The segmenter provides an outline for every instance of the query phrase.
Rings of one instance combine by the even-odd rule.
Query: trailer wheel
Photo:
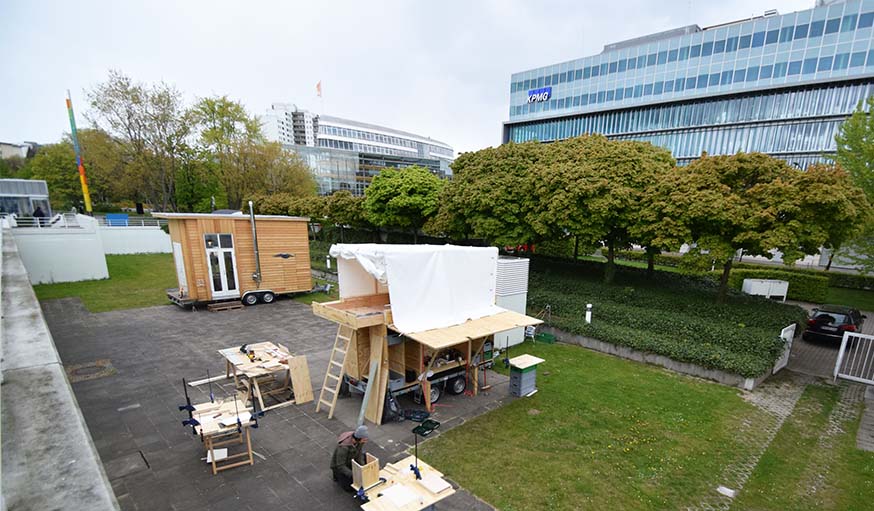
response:
[[[451,394],[456,395],[462,394],[466,389],[467,382],[465,376],[458,376],[447,383],[447,389]]]
[[[432,384],[430,392],[431,403],[435,403],[439,400],[442,394],[443,383],[436,383]],[[420,404],[423,402],[423,395],[421,389],[417,389],[413,397],[415,403]]]
[[[266,304],[272,303],[275,299],[275,297],[274,293],[268,291],[268,292],[263,293],[261,296],[261,301]]]
[[[244,296],[242,300],[243,304],[247,306],[252,306],[257,304],[258,300],[258,295],[255,293],[249,293],[245,295]]]

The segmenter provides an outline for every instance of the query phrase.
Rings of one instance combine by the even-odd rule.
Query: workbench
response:
[[[385,482],[377,485],[365,492],[369,500],[360,507],[365,511],[419,511],[433,508],[436,503],[455,493],[455,489],[443,479],[443,474],[421,460],[418,461],[418,467],[422,476],[422,480],[417,480],[410,466],[414,464],[416,460],[415,456],[409,456],[399,461],[388,464],[379,471],[379,477],[385,479]]]
[[[246,389],[245,401],[257,399],[262,411],[267,411],[292,404],[303,404],[313,400],[312,388],[306,356],[292,355],[286,347],[269,342],[261,342],[246,345],[247,350],[253,350],[255,356],[252,360],[237,347],[223,349],[218,351],[226,360],[226,376],[234,378],[235,386],[241,386],[240,376],[242,376],[242,384]],[[276,380],[278,376],[281,380],[280,386],[266,390],[261,387]],[[264,396],[272,397],[277,403],[269,406],[265,403]],[[294,400],[283,398],[287,395],[291,396],[293,391]]]
[[[194,431],[201,437],[214,475],[221,471],[245,465],[252,465],[254,461],[251,445],[250,426],[252,415],[250,410],[245,403],[235,398],[195,405],[191,416],[200,423],[194,427]],[[237,444],[245,445],[245,452],[229,455],[221,460],[216,460],[216,448]]]

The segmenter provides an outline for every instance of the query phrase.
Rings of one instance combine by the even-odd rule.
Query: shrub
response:
[[[666,254],[656,254],[654,261],[656,265],[671,267],[677,267],[682,259],[682,256]],[[647,262],[647,254],[643,251],[618,251],[615,258],[619,259],[632,261]]]
[[[852,273],[847,273],[836,271],[826,271],[814,269],[798,268],[787,266],[779,266],[775,270],[823,277],[827,277],[829,287],[835,287],[864,290],[874,290],[874,275],[863,275]],[[738,269],[763,269],[762,265],[758,265],[749,263],[739,263],[734,266]]]
[[[807,274],[800,272],[766,269],[733,269],[729,278],[729,285],[734,289],[742,289],[743,279],[773,279],[787,281],[789,285],[787,298],[797,300],[818,303],[826,301],[828,295],[829,279],[824,276]]]
[[[711,368],[723,370],[746,377],[756,377],[768,371],[782,352],[783,344],[779,337],[780,329],[791,323],[803,324],[806,317],[802,308],[731,292],[725,305],[715,304],[716,285],[711,278],[656,271],[650,279],[642,268],[618,267],[614,285],[605,285],[601,282],[603,263],[581,261],[575,264],[537,256],[532,262],[529,284],[528,305],[530,311],[540,311],[549,303],[552,311],[551,324],[565,331]],[[590,325],[584,322],[586,303],[593,303],[595,321]]]

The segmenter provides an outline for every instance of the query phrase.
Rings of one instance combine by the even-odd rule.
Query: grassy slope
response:
[[[732,435],[742,420],[760,413],[741,399],[734,389],[682,377],[642,364],[633,363],[571,346],[543,344],[514,350],[514,356],[526,350],[547,360],[538,370],[538,393],[488,413],[419,447],[424,459],[481,497],[501,509],[678,509],[692,504],[712,488],[722,468],[745,453],[745,447]],[[507,392],[503,385],[494,392]]]
[[[165,290],[177,286],[172,254],[139,254],[137,255],[107,255],[106,260],[110,278],[105,280],[98,280],[68,283],[34,285],[37,298],[41,300],[69,297],[80,297],[90,312],[101,312],[111,310],[169,304]]]
[[[819,443],[820,437],[827,429],[829,415],[837,404],[840,389],[833,386],[809,385],[793,411],[763,456],[754,472],[735,502],[733,509],[781,510],[794,509],[855,510],[869,509],[874,499],[874,454],[858,450],[855,446],[858,418],[847,423],[837,439],[832,450],[826,450]],[[811,474],[826,473],[818,490],[811,493]]]

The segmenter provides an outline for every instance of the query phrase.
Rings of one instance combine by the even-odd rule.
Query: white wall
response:
[[[108,254],[166,253],[172,253],[171,237],[158,226],[112,226],[100,226],[100,235],[102,239],[103,253]]]
[[[505,309],[520,313],[521,314],[526,314],[526,310],[527,292],[513,295],[496,296],[496,305]],[[496,333],[494,337],[495,348],[502,349],[507,346],[512,346],[524,342],[524,328],[520,327],[505,331]]]
[[[19,252],[32,284],[104,279],[109,278],[99,229],[96,220],[88,216],[76,215],[81,228],[17,228],[7,231],[14,236]]]

